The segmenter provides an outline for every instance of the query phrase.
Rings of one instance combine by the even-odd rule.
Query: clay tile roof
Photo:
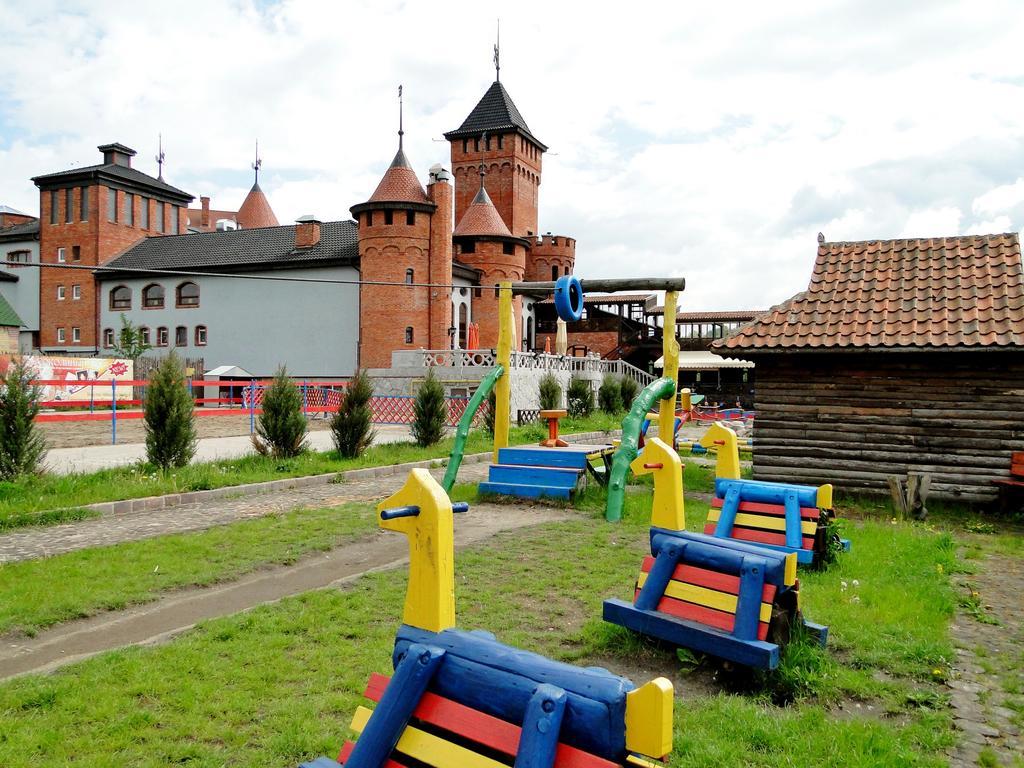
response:
[[[676,317],[678,323],[688,323],[730,321],[750,321],[765,313],[765,310],[736,310],[718,311],[686,312],[677,310]],[[646,314],[659,316],[664,314],[665,306],[656,306]]]
[[[981,349],[1024,345],[1024,277],[1019,239],[1016,233],[925,239],[825,243],[820,244],[808,289],[774,308],[727,339],[715,343],[715,348],[722,351],[914,349]]]
[[[252,228],[274,226],[278,227],[279,223],[265,195],[257,183],[255,183],[246,197],[238,211],[236,219],[239,225],[245,228]]]
[[[512,237],[512,234],[496,209],[483,186],[481,186],[476,196],[458,224],[454,232],[454,236],[489,236]]]
[[[399,149],[395,157],[369,201],[373,203],[378,202],[404,202],[427,203],[431,202],[412,168],[402,148]]]
[[[548,147],[534,137],[521,114],[504,87],[499,81],[494,81],[476,106],[458,129],[444,133],[445,138],[449,140],[469,136],[478,136],[484,132],[492,132],[515,131],[524,135],[544,151]]]

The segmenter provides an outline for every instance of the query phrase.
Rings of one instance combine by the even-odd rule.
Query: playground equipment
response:
[[[721,422],[715,422],[708,429],[702,437],[691,445],[691,453],[695,455],[702,455],[712,453],[718,455],[720,447],[726,446],[727,437],[721,433],[720,429],[727,429],[734,432],[736,439],[737,454],[752,454],[753,444],[752,438],[748,436],[742,436]],[[736,478],[740,477],[737,472]],[[721,471],[718,476],[722,476]]]
[[[721,423],[712,424],[699,443],[705,447],[717,446],[715,495],[704,531],[718,538],[748,542],[794,554],[799,563],[817,566],[826,563],[838,549],[849,551],[850,540],[842,539],[834,532],[833,486],[828,484],[817,487],[784,483],[740,480],[738,437],[733,430]]]
[[[611,469],[602,466],[614,449],[611,445],[590,445],[574,444],[509,448],[508,443],[510,419],[511,384],[507,375],[498,379],[495,386],[494,455],[487,481],[480,484],[479,491],[525,498],[549,497],[569,499],[587,472],[592,471],[601,479],[607,476],[612,483],[617,476],[613,459]],[[552,293],[559,318],[567,323],[581,319],[585,291],[666,290],[666,307],[677,300],[678,294],[685,286],[685,279],[618,279],[581,281],[570,274],[552,282],[505,282],[498,286],[499,329],[497,363],[506,370],[510,368],[512,344],[512,301],[514,295]],[[679,347],[670,333],[666,337],[675,349],[674,356],[666,355],[666,377],[662,379],[659,398],[667,398],[667,412],[664,401],[658,414],[661,434],[669,434],[672,429]],[[665,327],[674,327],[674,315],[666,309]],[[632,449],[635,456],[639,425],[632,437]]]
[[[652,768],[672,747],[672,685],[662,677],[637,688],[627,679],[598,668],[579,668],[502,644],[490,632],[455,630],[453,512],[467,512],[467,504],[452,504],[440,485],[423,469],[413,469],[404,487],[378,506],[381,527],[404,533],[409,539],[410,573],[402,625],[397,632],[393,655],[394,677],[372,676],[364,693],[378,704],[374,710],[358,707],[351,726],[359,735],[357,741],[344,744],[337,761],[324,757],[303,764],[300,768],[374,768],[430,765],[439,768],[499,768],[512,765],[523,768],[634,766]]]
[[[793,627],[800,625],[824,646],[827,639],[827,627],[807,622],[801,617],[796,554],[685,531],[682,466],[677,452],[657,437],[648,440],[641,455],[632,462],[632,471],[638,475],[653,474],[654,486],[650,535],[650,556],[643,560],[632,603],[615,599],[605,600],[603,614],[605,620],[672,644],[702,652],[744,666],[773,670],[777,666],[781,648],[789,641]]]

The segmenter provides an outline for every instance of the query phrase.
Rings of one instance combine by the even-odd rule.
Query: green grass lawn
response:
[[[623,524],[606,524],[598,516],[504,534],[487,544],[457,553],[456,584],[460,627],[491,629],[504,641],[581,664],[596,663],[626,671],[639,667],[674,674],[685,668],[676,702],[674,766],[939,766],[953,740],[950,715],[938,685],[952,654],[947,628],[955,604],[948,575],[959,568],[950,534],[920,526],[874,519],[858,520],[847,527],[855,548],[828,572],[801,574],[804,609],[811,619],[831,625],[829,651],[821,652],[795,644],[777,674],[737,682],[712,677],[706,666],[681,665],[675,654],[600,621],[601,599],[628,596],[646,545],[647,523],[640,491],[629,498]],[[404,572],[370,574],[348,588],[316,591],[247,613],[207,622],[167,645],[115,651],[49,675],[22,678],[0,685],[0,765],[11,768],[71,764],[87,766],[246,765],[291,766],[319,754],[333,755],[348,732],[347,725],[369,673],[390,671],[390,650],[405,592]],[[708,505],[692,500],[687,504],[688,528],[700,528]],[[864,702],[863,715],[837,717],[838,703]]]
[[[341,459],[336,452],[308,452],[293,459],[281,460],[255,455],[237,459],[194,463],[174,471],[162,473],[144,465],[139,465],[83,474],[59,475],[46,474],[0,483],[0,531],[30,525],[46,525],[86,518],[96,513],[81,507],[94,503],[216,488],[272,480],[447,457],[451,453],[453,439],[449,437],[434,446],[421,448],[410,442],[373,446],[357,459]],[[564,419],[560,430],[566,434],[619,428],[620,418],[597,413],[587,419]],[[528,443],[546,436],[546,430],[536,424],[511,428],[510,443]],[[492,446],[492,439],[483,429],[471,430],[466,447],[466,454],[488,451]]]

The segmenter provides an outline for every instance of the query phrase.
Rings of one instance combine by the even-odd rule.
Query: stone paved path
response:
[[[53,526],[24,529],[0,536],[0,563],[44,557],[85,548],[108,546],[122,542],[204,529],[291,510],[297,507],[332,506],[354,501],[376,501],[395,491],[405,482],[406,472],[396,475],[302,488],[190,505],[180,505],[166,509],[107,515],[88,520]],[[464,464],[459,473],[459,482],[478,482],[484,478],[488,465],[484,463]],[[442,478],[445,469],[432,470],[435,477]]]
[[[951,627],[951,634],[958,649],[952,677],[949,681],[956,725],[961,732],[961,743],[950,756],[952,768],[980,765],[1024,766],[1024,739],[1019,728],[1013,722],[1013,695],[1007,689],[1024,692],[1024,596],[1024,560],[991,553],[979,563],[979,572],[957,580],[957,588],[981,601],[985,615],[999,624],[984,623],[961,609]],[[1023,700],[1017,694],[1015,704],[1018,708]],[[987,751],[984,761],[978,761],[983,751]]]

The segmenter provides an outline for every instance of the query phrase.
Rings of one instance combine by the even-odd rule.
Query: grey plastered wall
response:
[[[170,345],[146,353],[154,356],[175,348],[182,356],[202,357],[208,370],[221,365],[236,365],[259,377],[272,375],[280,364],[286,364],[290,375],[302,377],[349,377],[356,371],[359,325],[358,286],[217,277],[182,278],[178,276],[161,278],[104,279],[101,294],[101,329],[110,328],[119,331],[122,312],[109,310],[109,293],[115,286],[126,285],[132,289],[132,309],[123,312],[135,325],[149,327],[153,345],[157,328],[163,326],[169,329]],[[358,273],[353,267],[324,267],[304,269],[276,270],[243,275],[358,280]],[[200,286],[200,306],[193,308],[175,308],[175,287],[185,280],[192,280]],[[154,281],[165,288],[165,306],[161,309],[142,309],[142,289]],[[188,344],[184,347],[174,347],[176,326],[188,328]],[[208,341],[205,346],[195,346],[195,326],[206,325]]]
[[[39,292],[40,268],[33,266],[20,267],[2,266],[1,268],[7,273],[18,277],[18,282],[0,281],[0,294],[10,303],[21,319],[24,325],[23,331],[39,331]],[[7,260],[9,252],[28,250],[31,254],[31,263],[39,264],[39,242],[34,239],[14,242],[0,242],[0,259]]]

